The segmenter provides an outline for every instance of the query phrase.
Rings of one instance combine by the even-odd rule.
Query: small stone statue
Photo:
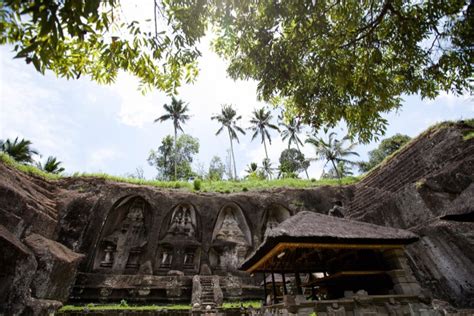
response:
[[[274,216],[270,216],[267,221],[265,233],[264,235],[267,236],[269,232],[275,228],[280,224]]]
[[[342,206],[342,202],[340,201],[336,201],[334,206],[333,207],[333,208],[328,211],[328,215],[340,218],[344,218],[345,210],[346,209]]]
[[[109,246],[106,247],[104,251],[104,259],[101,261],[100,266],[103,267],[111,267],[113,264],[113,251],[114,251],[113,247],[109,245]]]
[[[172,216],[170,227],[168,230],[168,233],[174,235],[182,235],[190,237],[195,237],[195,224],[193,220],[192,211],[189,207],[181,205],[175,211]]]

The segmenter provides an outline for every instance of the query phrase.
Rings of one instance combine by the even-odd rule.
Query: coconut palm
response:
[[[304,146],[302,142],[298,136],[301,132],[301,122],[297,119],[293,117],[292,117],[288,120],[288,124],[283,121],[278,124],[283,127],[283,129],[281,133],[282,137],[283,142],[284,141],[288,138],[288,149],[290,149],[292,143],[295,143],[297,148],[299,152],[301,152],[300,147],[301,146],[299,145]],[[307,177],[309,180],[309,176],[307,170],[308,169],[304,169]]]
[[[347,159],[347,157],[352,155],[359,156],[359,154],[351,150],[358,144],[354,143],[350,143],[347,147],[344,147],[344,143],[350,139],[347,136],[340,140],[335,139],[336,134],[337,133],[333,132],[329,134],[328,141],[326,141],[321,138],[311,137],[306,140],[306,142],[314,146],[316,151],[316,159],[324,160],[325,162],[324,168],[328,163],[331,163],[340,181],[342,177],[340,171],[336,166],[341,162],[349,164],[353,164],[355,163]]]
[[[270,122],[272,118],[271,112],[263,107],[253,111],[253,116],[249,122],[253,125],[249,129],[255,133],[252,136],[252,142],[260,133],[261,137],[261,141],[264,145],[266,159],[268,159],[268,155],[266,143],[267,138],[271,146],[271,139],[270,135],[269,130],[272,129],[279,131],[278,127]]]
[[[178,100],[173,95],[170,105],[164,103],[163,107],[167,113],[154,120],[154,122],[162,122],[172,120],[174,129],[174,173],[174,177],[176,181],[177,175],[177,167],[176,150],[177,130],[184,132],[182,128],[181,124],[185,124],[187,120],[191,117],[185,113],[189,111],[188,106],[183,100]]]
[[[23,163],[33,163],[33,155],[37,155],[39,153],[30,147],[32,143],[28,140],[23,139],[19,142],[17,136],[13,142],[9,139],[0,142],[1,148],[0,146],[0,151],[7,153],[11,157],[18,162]]]
[[[272,178],[274,168],[273,168],[271,163],[269,159],[268,158],[264,158],[266,159],[263,159],[262,164],[261,171],[265,179],[270,179]]]
[[[62,167],[59,166],[63,163],[59,161],[58,161],[56,157],[50,156],[49,156],[44,164],[44,166],[40,161],[38,164],[38,168],[42,169],[42,170],[47,172],[50,173],[58,174],[64,171],[65,169]]]
[[[233,145],[233,138],[239,143],[239,139],[237,135],[237,131],[245,135],[245,131],[237,125],[237,121],[241,119],[241,116],[237,116],[236,112],[230,104],[222,105],[221,113],[217,115],[211,117],[212,120],[217,120],[222,125],[215,134],[218,135],[226,128],[228,132],[231,149],[234,171],[234,179],[237,178],[235,158],[234,154]]]
[[[256,173],[258,169],[258,167],[257,163],[253,162],[252,162],[246,167],[248,168],[244,171],[249,174]]]

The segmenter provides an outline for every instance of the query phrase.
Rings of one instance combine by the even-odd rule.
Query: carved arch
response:
[[[179,213],[181,213],[186,216],[187,211],[189,211],[189,218],[191,219],[191,223],[194,228],[193,234],[187,234],[187,237],[194,239],[201,242],[202,235],[201,220],[201,216],[193,204],[186,202],[182,202],[184,203],[179,203],[172,207],[170,211],[166,215],[164,219],[160,230],[159,239],[161,240],[171,233],[173,229],[173,220],[177,220]],[[186,229],[183,230],[175,233],[183,233],[183,235],[186,235]],[[183,221],[182,225],[185,225],[184,220]]]
[[[261,230],[260,232],[263,239],[267,230],[273,228],[288,218],[292,216],[291,211],[287,208],[280,204],[273,203],[266,207],[263,213],[261,223]]]
[[[246,241],[249,246],[252,246],[253,242],[252,241],[252,234],[249,226],[242,210],[236,203],[229,203],[222,207],[219,212],[215,222],[212,237],[212,241],[218,240],[218,235],[223,225],[225,219],[231,217],[236,220],[237,224],[239,228],[243,234]]]
[[[143,269],[142,265],[145,258],[148,258],[148,235],[151,230],[152,217],[151,206],[143,197],[136,195],[128,195],[119,199],[114,205],[109,212],[100,235],[99,241],[95,250],[93,265],[93,270],[100,270],[105,273],[124,274],[134,274]]]

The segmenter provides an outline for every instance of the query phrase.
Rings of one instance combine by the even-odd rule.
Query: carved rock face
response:
[[[171,223],[167,233],[174,236],[179,235],[190,237],[196,237],[196,221],[194,211],[189,206],[181,205],[175,209],[172,215]]]
[[[138,270],[141,262],[141,257],[145,249],[147,242],[147,230],[145,224],[145,202],[140,198],[136,198],[131,200],[111,212],[112,218],[109,219],[111,222],[122,214],[122,219],[114,228],[108,227],[112,232],[103,237],[99,244],[98,257],[95,264],[101,268],[108,269],[115,273],[122,273],[126,270]]]

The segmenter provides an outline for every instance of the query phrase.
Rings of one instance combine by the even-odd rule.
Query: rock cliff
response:
[[[23,314],[41,314],[55,309],[66,301],[116,300],[125,297],[138,301],[190,301],[194,275],[215,275],[225,297],[255,298],[261,296],[260,282],[236,270],[239,262],[260,244],[267,230],[301,210],[326,213],[336,204],[343,204],[346,217],[386,226],[409,229],[421,236],[421,240],[408,248],[411,265],[422,286],[435,297],[446,300],[460,307],[474,306],[474,139],[465,140],[464,136],[473,128],[460,122],[440,126],[427,131],[355,185],[343,187],[321,187],[310,189],[280,189],[226,194],[189,192],[113,182],[95,178],[67,178],[51,181],[21,172],[0,162],[0,305],[0,312]]]

